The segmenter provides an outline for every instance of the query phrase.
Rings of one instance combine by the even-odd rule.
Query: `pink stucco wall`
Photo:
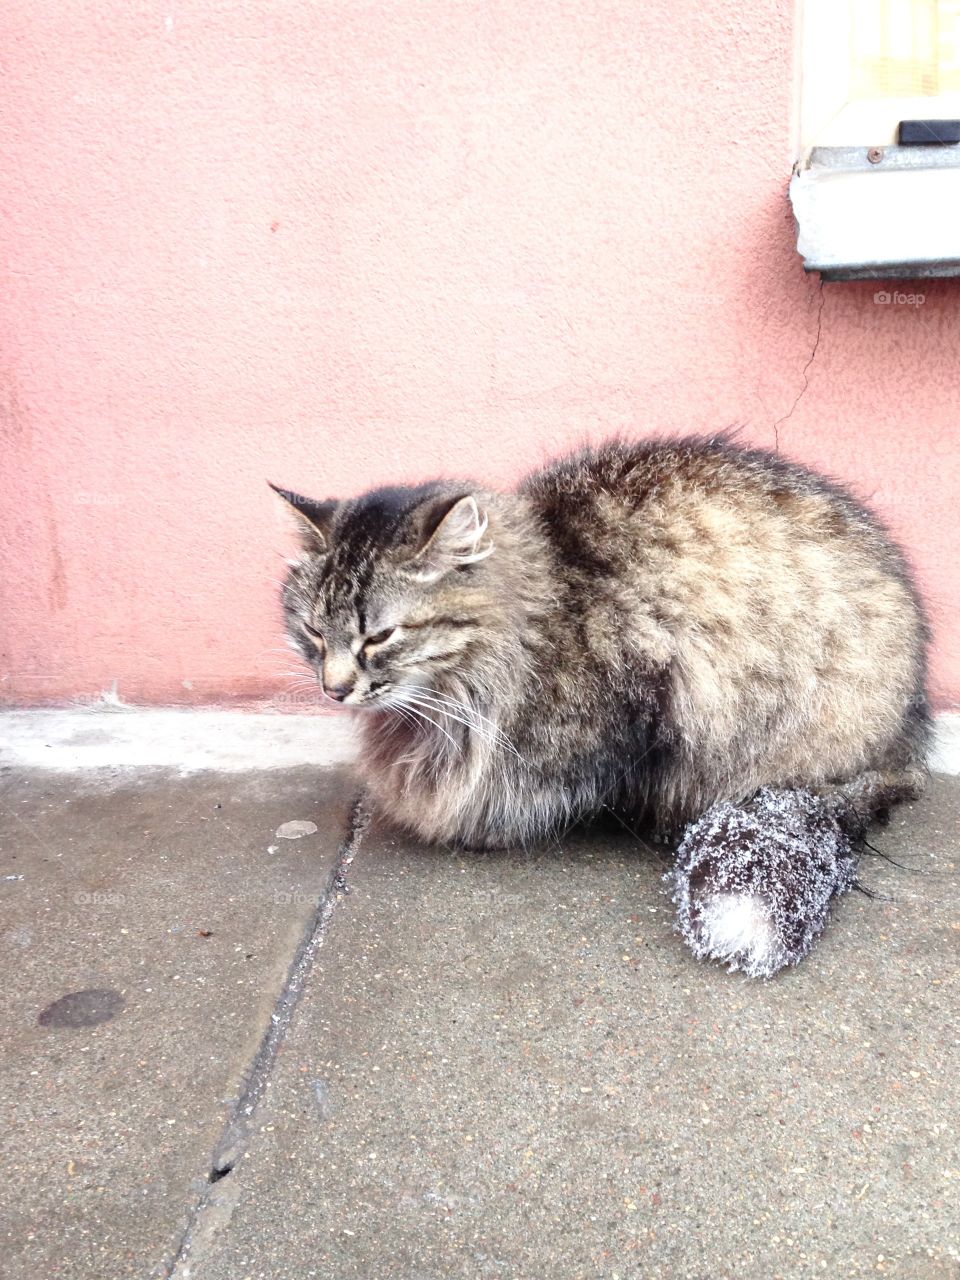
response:
[[[444,471],[507,482],[554,451],[617,430],[653,432],[745,425],[745,437],[828,468],[871,499],[910,548],[936,622],[935,689],[941,706],[960,697],[960,577],[957,572],[960,281],[925,283],[923,306],[874,305],[872,283],[824,286],[802,275],[785,191],[793,156],[796,39],[792,4],[773,0],[315,0],[8,0],[2,17],[5,107],[0,125],[3,368],[0,695],[8,703],[84,698],[113,685],[130,701],[207,701],[267,696],[285,683],[275,588],[291,538],[265,477],[323,496]]]

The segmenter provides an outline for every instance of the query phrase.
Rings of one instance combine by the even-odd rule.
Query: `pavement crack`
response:
[[[348,892],[347,873],[370,819],[370,814],[364,794],[354,798],[348,817],[347,829],[332,870],[289,966],[286,979],[256,1053],[245,1075],[244,1084],[220,1139],[214,1149],[206,1179],[208,1186],[194,1205],[175,1252],[160,1273],[169,1280],[186,1280],[190,1273],[188,1259],[195,1256],[202,1238],[205,1217],[217,1209],[222,1219],[224,1204],[219,1198],[220,1185],[246,1151],[255,1113],[269,1082],[280,1047],[287,1033],[339,897]]]
[[[817,325],[815,337],[810,354],[802,371],[803,384],[788,412],[774,422],[773,429],[775,440],[775,451],[779,452],[780,443],[779,428],[792,417],[809,386],[809,373],[818,352],[822,334],[822,323],[825,298],[824,283],[822,275],[819,279],[819,304],[817,314]]]

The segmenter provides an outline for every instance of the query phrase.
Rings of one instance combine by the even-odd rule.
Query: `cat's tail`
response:
[[[824,927],[831,901],[853,885],[858,861],[857,810],[845,797],[821,798],[808,790],[763,788],[751,799],[741,804],[720,801],[684,830],[675,865],[666,878],[678,909],[677,926],[697,958],[718,960],[753,977],[767,977],[802,960]]]
[[[870,823],[884,820],[894,804],[920,797],[927,777],[922,766],[892,771],[870,771],[849,782],[815,789],[763,789],[744,803],[718,802],[684,830],[674,868],[665,876],[678,909],[678,928],[697,957],[719,960],[752,976],[767,977],[803,959],[825,926],[832,901],[853,886]]]
[[[873,822],[886,823],[889,819],[892,808],[898,804],[919,799],[924,792],[928,773],[923,765],[914,764],[898,770],[869,770],[850,781],[809,788],[823,801],[827,811],[832,815],[849,838],[855,841],[862,841]]]

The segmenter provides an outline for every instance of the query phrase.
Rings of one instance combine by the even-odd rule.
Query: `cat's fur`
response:
[[[283,595],[288,635],[327,687],[360,713],[363,732],[359,766],[386,816],[426,840],[490,847],[537,842],[606,809],[670,830],[698,817],[716,801],[746,801],[763,787],[849,792],[865,817],[921,788],[929,725],[925,688],[926,623],[904,559],[879,522],[844,490],[799,466],[720,438],[635,443],[616,441],[556,462],[505,494],[453,481],[379,490],[349,501],[315,502],[281,490],[302,518],[305,551],[292,565]]]

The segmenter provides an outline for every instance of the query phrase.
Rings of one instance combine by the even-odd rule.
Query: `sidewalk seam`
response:
[[[336,860],[310,920],[292,957],[284,983],[256,1052],[244,1076],[243,1086],[220,1138],[214,1147],[206,1177],[209,1185],[188,1213],[188,1219],[175,1251],[169,1261],[164,1263],[160,1273],[166,1280],[170,1280],[190,1255],[193,1242],[206,1210],[211,1206],[211,1195],[243,1155],[250,1137],[252,1121],[272,1073],[280,1047],[289,1028],[330,920],[341,895],[349,892],[346,875],[371,817],[362,793],[354,799],[349,812],[345,836],[340,845]]]

